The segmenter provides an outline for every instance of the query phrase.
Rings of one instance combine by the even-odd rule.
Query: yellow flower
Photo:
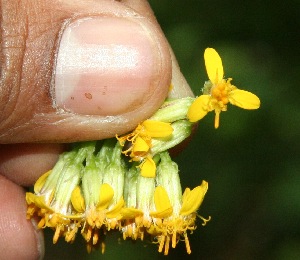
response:
[[[97,156],[94,154],[95,148],[95,144],[82,144],[81,148],[68,152],[61,156],[54,168],[40,177],[37,181],[34,187],[34,194],[30,192],[26,193],[26,200],[28,205],[27,214],[27,219],[35,217],[39,219],[38,228],[44,228],[49,227],[55,230],[52,243],[56,243],[60,236],[64,237],[67,242],[73,242],[79,229],[87,243],[87,248],[89,252],[95,245],[99,244],[99,233],[104,231],[119,228],[123,217],[121,213],[124,207],[123,190],[124,175],[126,171],[125,165],[121,158],[121,147],[118,143],[113,148],[111,142],[106,142]],[[102,241],[102,246],[104,251],[104,245]]]
[[[102,238],[110,230],[120,230],[124,239],[129,238],[135,240],[139,239],[143,240],[146,236],[154,238],[159,245],[159,251],[168,254],[170,245],[174,248],[181,239],[185,240],[187,252],[191,252],[188,236],[188,232],[196,229],[195,223],[197,214],[196,212],[200,206],[207,190],[207,182],[203,181],[201,185],[192,190],[187,188],[182,196],[178,166],[172,160],[167,151],[159,152],[156,156],[158,160],[157,172],[156,176],[151,178],[142,176],[143,167],[153,167],[152,163],[156,166],[151,157],[145,157],[140,168],[133,165],[128,170],[127,165],[122,156],[122,147],[119,142],[108,140],[102,144],[100,151],[95,142],[78,144],[72,151],[62,154],[53,169],[41,176],[37,181],[34,187],[34,193],[26,192],[26,200],[28,205],[27,218],[35,218],[39,220],[38,228],[50,228],[54,230],[53,243],[56,243],[59,237],[64,237],[67,242],[73,242],[79,230],[86,242],[88,252],[101,245],[103,253],[106,247]],[[144,137],[144,133],[136,138]],[[200,217],[204,222],[208,221]]]
[[[168,255],[170,244],[174,249],[180,240],[184,239],[186,246],[187,252],[191,253],[188,236],[188,232],[196,229],[196,223],[197,212],[203,200],[208,188],[207,182],[203,181],[201,185],[191,190],[188,187],[183,194],[180,183],[178,166],[171,158],[167,151],[160,153],[160,162],[157,168],[157,173],[155,178],[146,178],[140,175],[139,169],[132,167],[125,179],[125,183],[127,187],[124,194],[126,204],[121,214],[125,220],[121,229],[124,239],[129,238],[143,240],[146,234],[150,235],[159,245],[158,251]],[[200,217],[205,223],[209,220]]]
[[[163,122],[154,120],[147,120],[142,123],[138,125],[136,129],[132,132],[126,135],[121,137],[117,137],[120,143],[123,147],[123,154],[131,157],[131,161],[141,162],[140,167],[142,176],[151,178],[155,177],[156,166],[152,158],[151,148],[152,146],[152,138],[161,139],[170,137],[173,131],[173,129],[170,123]]]
[[[196,225],[195,223],[198,210],[203,200],[208,188],[208,183],[204,180],[201,185],[196,187],[191,191],[188,187],[182,196],[182,200],[180,203],[181,207],[179,208],[171,204],[170,198],[165,188],[161,186],[156,187],[154,196],[154,200],[156,211],[150,212],[150,216],[153,217],[153,225],[146,231],[156,237],[159,244],[159,253],[164,250],[164,254],[167,255],[169,250],[170,242],[173,249],[175,248],[179,240],[183,237],[186,245],[187,254],[191,254],[191,250],[187,234],[188,231],[192,231],[196,229]],[[204,226],[208,220],[201,218],[204,222]]]
[[[112,204],[114,195],[114,191],[112,187],[107,183],[103,183],[100,187],[99,199],[97,204],[93,204],[88,207],[84,210],[84,217],[81,222],[82,229],[81,233],[87,243],[87,249],[90,253],[92,249],[99,241],[99,231],[104,230],[108,230],[116,229],[120,225],[120,221],[122,217],[121,212],[124,205],[124,200],[122,196],[116,204]],[[82,199],[85,197],[79,198],[79,196],[76,198],[77,202],[71,202],[75,208],[76,203],[80,204]]]
[[[64,236],[66,241],[70,242],[74,241],[77,232],[81,222],[84,216],[81,212],[78,212],[72,208],[71,204],[68,200],[64,201],[60,200],[58,204],[55,200],[55,195],[58,195],[54,189],[44,189],[47,184],[46,179],[51,175],[52,171],[48,171],[38,179],[34,187],[34,189],[36,194],[30,193],[31,192],[26,193],[26,200],[28,205],[27,214],[27,218],[38,217],[40,219],[38,223],[38,227],[41,228],[49,227],[55,230],[55,233],[53,237],[53,243],[56,243],[60,236]],[[71,197],[71,194],[65,193],[63,194],[67,197]]]
[[[207,48],[204,54],[205,64],[209,80],[209,81],[205,83],[203,91],[205,93],[194,100],[193,104],[190,107],[187,114],[188,118],[191,122],[195,122],[201,119],[209,112],[215,110],[215,128],[219,128],[219,118],[221,111],[227,111],[227,103],[240,107],[244,109],[257,109],[260,105],[260,101],[258,97],[252,93],[247,91],[241,90],[231,84],[231,78],[227,79],[223,79],[224,73],[222,61],[218,53],[212,48]]]

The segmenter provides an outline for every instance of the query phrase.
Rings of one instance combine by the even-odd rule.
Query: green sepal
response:
[[[180,143],[190,135],[192,130],[192,125],[194,125],[187,120],[180,120],[171,124],[174,130],[171,136],[168,140],[158,139],[152,139],[152,146],[151,150],[152,154],[156,154],[167,150],[175,146]]]
[[[173,122],[187,118],[187,113],[189,108],[195,99],[196,98],[189,97],[185,97],[185,98],[170,100],[165,101],[163,104],[154,115],[149,118],[149,120],[155,120],[159,121],[172,123]]]

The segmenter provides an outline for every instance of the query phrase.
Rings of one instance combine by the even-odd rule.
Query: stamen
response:
[[[91,253],[92,249],[92,245],[89,243],[87,243],[87,252],[90,253]]]
[[[44,227],[45,225],[45,218],[41,218],[41,219],[38,224],[38,228],[40,228],[40,229]]]
[[[163,249],[165,241],[165,237],[166,236],[162,235],[160,237],[160,242],[158,252],[160,252],[161,253]]]
[[[92,228],[93,227],[89,226],[87,231],[86,234],[85,239],[88,243],[90,241],[92,234]]]
[[[57,226],[55,232],[54,236],[53,237],[53,244],[54,244],[58,241],[59,235],[60,237],[61,226]]]
[[[144,238],[144,232],[142,231],[138,231],[137,230],[135,239],[137,239],[139,232],[140,234],[140,238],[142,242]]]
[[[218,111],[216,111],[215,114],[215,121],[214,125],[216,129],[219,127],[220,112]]]
[[[71,230],[70,230],[65,234],[65,238],[66,242],[73,242],[75,239],[76,234],[78,230],[78,227],[74,225]]]
[[[98,230],[99,229],[94,230],[93,239],[92,238],[93,242],[93,245],[96,245],[98,241],[99,237]]]
[[[133,229],[131,225],[128,225],[127,229],[127,233],[129,237],[132,237],[133,233]]]
[[[177,236],[177,232],[175,230],[172,235],[172,248],[175,248],[176,247],[177,239],[176,240]]]
[[[187,233],[185,231],[184,236],[186,248],[187,253],[190,254],[191,254],[191,250],[189,241]]]
[[[101,244],[101,253],[104,254],[106,247],[105,243],[103,241]]]
[[[170,241],[170,237],[169,234],[166,238],[165,247],[164,255],[168,255]]]

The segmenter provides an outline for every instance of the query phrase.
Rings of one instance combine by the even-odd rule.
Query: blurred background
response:
[[[300,1],[296,0],[277,1],[225,1],[215,0],[189,1],[175,0],[171,1],[151,0],[150,3],[176,55],[182,71],[197,96],[207,78],[204,65],[203,53],[206,47],[214,47],[222,58],[226,77],[232,77],[234,85],[257,94],[260,98],[262,104],[260,110],[248,111],[230,106],[227,112],[221,114],[220,128],[216,131],[213,126],[213,112],[201,120],[196,135],[185,151],[174,159],[180,166],[182,187],[196,187],[203,179],[209,182],[209,189],[199,212],[204,217],[211,216],[212,220],[203,228],[199,223],[198,228],[190,237],[192,255],[186,255],[184,243],[179,243],[176,249],[171,249],[167,258],[157,252],[157,246],[146,241],[142,243],[122,240],[118,233],[110,235],[106,238],[106,251],[104,255],[99,252],[87,254],[82,240],[78,239],[74,244],[68,245],[61,239],[57,245],[52,245],[52,231],[46,233],[46,259],[104,259],[108,260],[135,259],[287,259],[300,259],[300,161],[299,157],[300,125],[300,38]]]

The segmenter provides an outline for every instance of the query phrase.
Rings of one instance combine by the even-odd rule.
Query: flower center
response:
[[[228,101],[228,97],[230,90],[230,89],[228,85],[231,85],[226,82],[222,82],[214,86],[213,87],[211,91],[211,96],[217,100],[217,101],[222,103],[222,105],[224,105],[228,104],[229,100]]]

